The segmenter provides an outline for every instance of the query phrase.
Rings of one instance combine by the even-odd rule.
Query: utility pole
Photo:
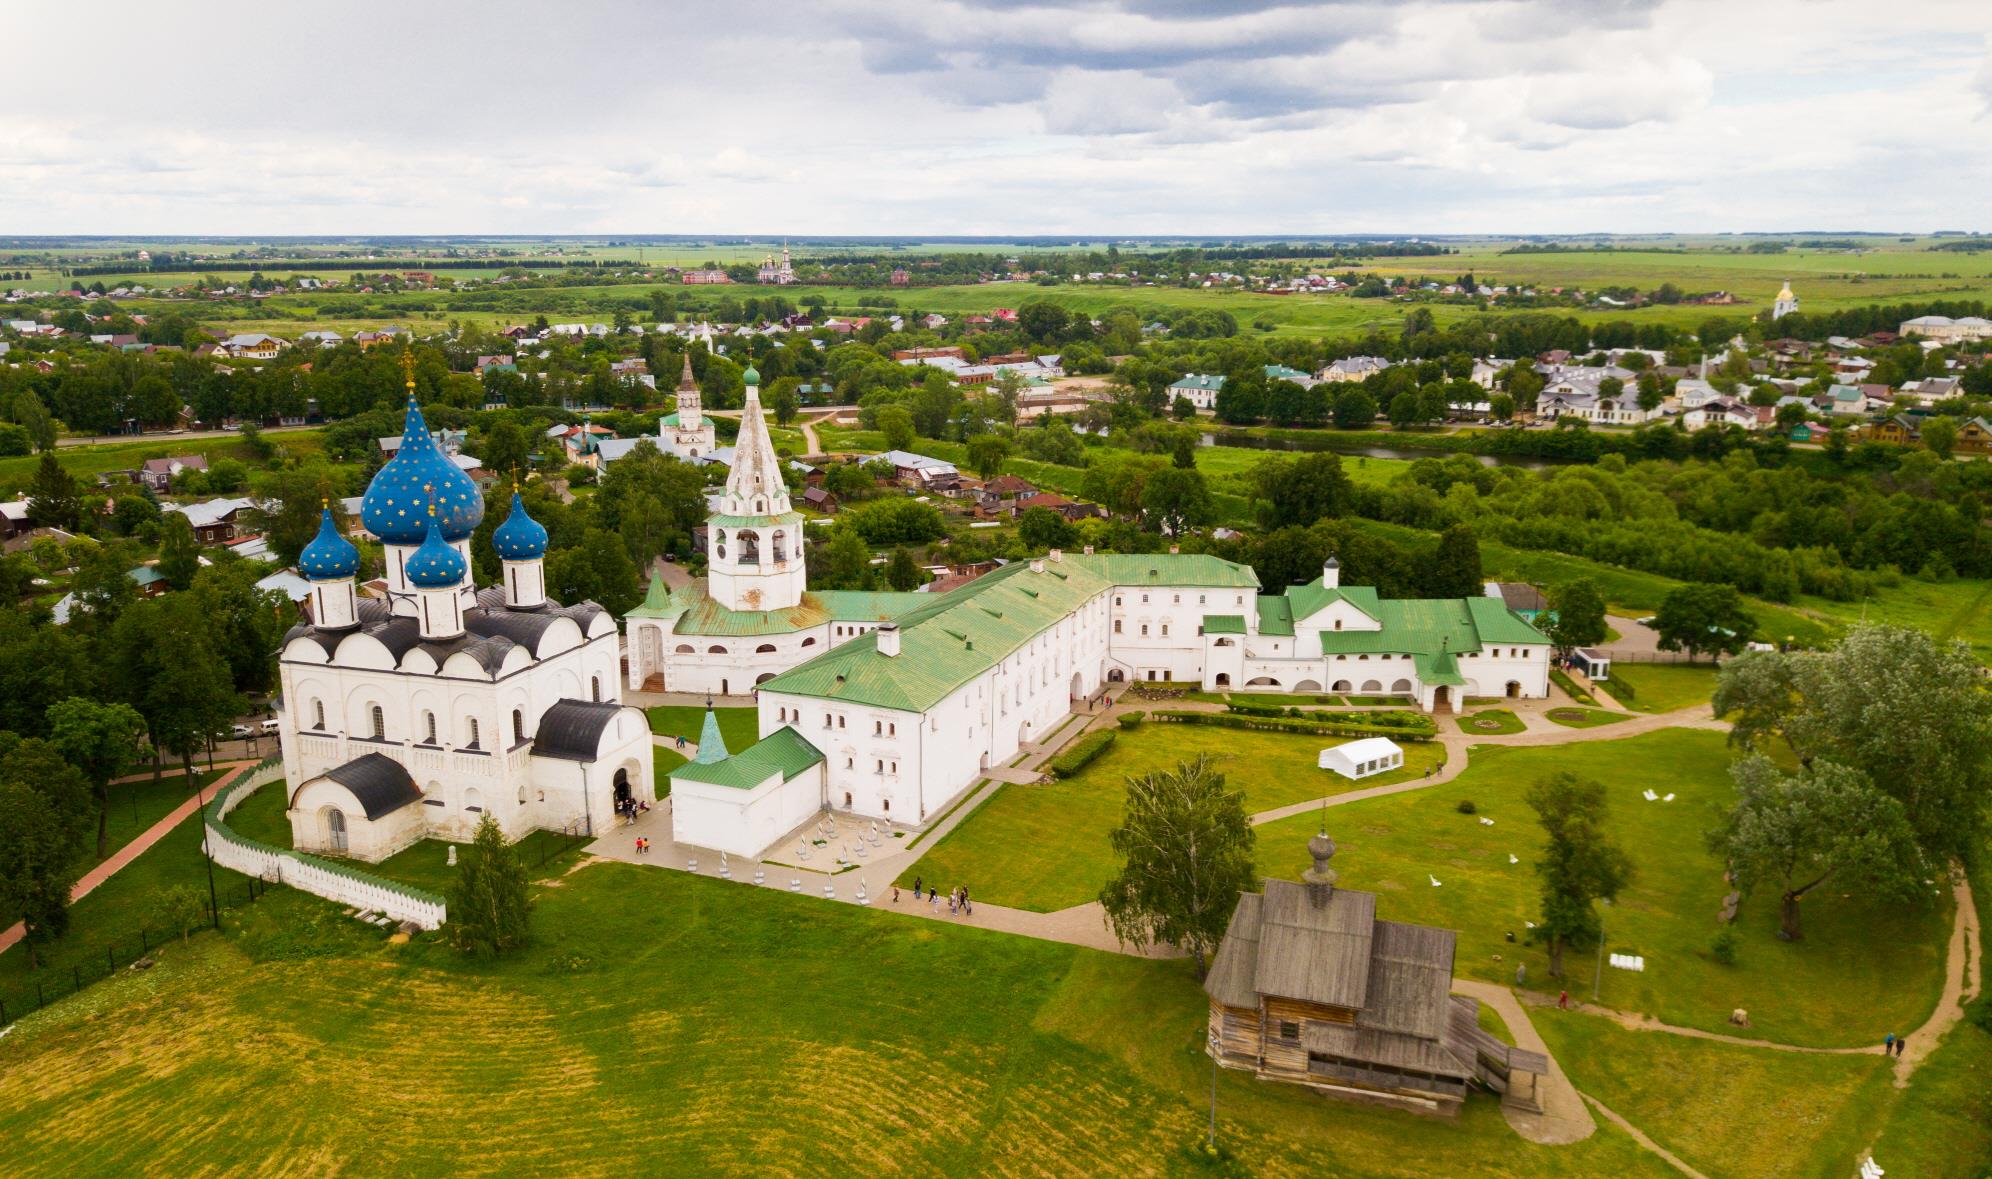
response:
[[[1209,1151],[1214,1154],[1216,1150],[1217,1098],[1219,1038],[1215,1032],[1207,1032],[1207,1040],[1212,1062],[1210,1113],[1207,1146]]]
[[[1597,965],[1594,971],[1594,990],[1593,997],[1595,1003],[1600,999],[1600,989],[1605,957],[1605,933],[1603,921],[1603,913],[1600,912],[1599,947]],[[1604,909],[1608,909],[1611,903],[1609,899],[1601,898],[1600,904]]]

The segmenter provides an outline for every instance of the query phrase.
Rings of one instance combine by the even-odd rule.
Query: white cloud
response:
[[[1511,232],[1979,227],[1992,159],[1974,147],[1992,110],[1992,55],[1976,0],[1929,0],[1877,15],[1865,0],[1347,0],[1323,4],[1178,0],[863,0],[839,6],[748,0],[563,5],[557,22],[522,0],[477,5],[356,3],[338,16],[223,0],[196,25],[168,6],[109,0],[86,11],[43,4],[9,12],[10,42],[92,45],[89,85],[58,55],[19,55],[9,76],[9,117],[0,121],[0,226],[8,233],[772,232],[889,234],[986,233]],[[309,53],[276,69],[215,29],[255,28],[258,45]]]

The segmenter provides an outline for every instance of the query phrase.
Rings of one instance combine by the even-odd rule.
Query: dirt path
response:
[[[1540,1080],[1543,1113],[1533,1113],[1504,1105],[1503,1111],[1511,1127],[1525,1139],[1539,1144],[1560,1145],[1580,1141],[1594,1133],[1596,1126],[1580,1095],[1549,1048],[1534,1027],[1524,1007],[1509,988],[1476,980],[1454,979],[1453,991],[1476,999],[1495,1010],[1507,1026],[1518,1048],[1542,1054],[1549,1062],[1550,1074]]]
[[[1659,1157],[1685,1175],[1698,1179],[1710,1178],[1663,1147],[1624,1118],[1588,1094],[1580,1094],[1582,1098],[1615,1125],[1628,1134],[1643,1148]]]
[[[235,763],[215,781],[187,799],[166,816],[142,833],[119,848],[81,878],[73,888],[70,900],[73,905],[167,835],[174,827],[201,808],[219,791],[255,763],[244,761]],[[9,949],[24,936],[24,925],[18,922],[0,933],[0,953]]]

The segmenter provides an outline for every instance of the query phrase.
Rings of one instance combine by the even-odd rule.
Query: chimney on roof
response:
[[[1171,544],[1169,548],[1170,555],[1180,555],[1180,545]]]
[[[1045,563],[1043,559],[1032,559],[1030,562],[1030,571],[1034,574],[1041,574],[1045,572]]]
[[[1093,555],[1095,550],[1093,545],[1088,544],[1083,547],[1082,551],[1084,555]]]
[[[1337,874],[1328,864],[1336,850],[1335,842],[1323,830],[1309,841],[1308,849],[1314,865],[1304,872],[1302,877],[1307,887],[1311,904],[1318,908],[1324,906],[1332,896]]]
[[[1063,556],[1062,549],[1056,548],[1049,549],[1049,559],[1054,562],[1061,562]]]
[[[880,654],[889,657],[898,657],[900,653],[900,633],[897,623],[883,623],[876,629],[876,647]]]
[[[1334,589],[1339,587],[1339,561],[1333,557],[1329,557],[1324,561],[1322,581],[1324,588]]]

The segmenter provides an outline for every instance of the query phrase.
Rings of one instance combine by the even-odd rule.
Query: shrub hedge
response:
[[[1422,742],[1430,741],[1435,734],[1429,729],[1415,730],[1398,727],[1339,721],[1318,721],[1276,717],[1262,717],[1223,713],[1159,710],[1151,714],[1151,719],[1160,722],[1209,725],[1254,730],[1351,737],[1384,736],[1400,740]]]
[[[1118,735],[1116,730],[1104,729],[1082,738],[1052,760],[1048,767],[1055,777],[1064,778],[1075,774],[1103,754],[1114,742]]]

